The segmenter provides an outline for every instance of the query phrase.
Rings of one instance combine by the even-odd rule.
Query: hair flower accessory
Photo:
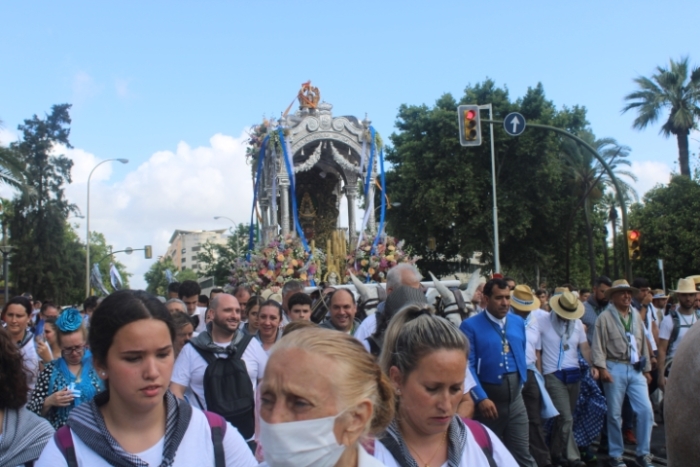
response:
[[[82,317],[78,309],[74,308],[67,308],[61,313],[56,322],[56,325],[60,331],[67,333],[68,332],[73,332],[78,330],[82,324]]]

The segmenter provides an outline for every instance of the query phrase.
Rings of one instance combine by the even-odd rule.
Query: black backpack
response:
[[[255,430],[255,420],[254,415],[255,397],[251,380],[248,374],[246,364],[241,358],[246,348],[253,336],[245,335],[239,343],[234,346],[233,351],[225,358],[219,358],[212,352],[205,350],[193,345],[196,350],[208,364],[203,379],[204,392],[207,410],[220,415],[238,429],[242,436],[247,440],[253,437]],[[202,408],[204,406],[195,392],[195,397]]]

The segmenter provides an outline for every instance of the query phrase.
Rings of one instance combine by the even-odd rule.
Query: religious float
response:
[[[415,258],[404,249],[403,243],[384,234],[385,216],[387,205],[384,175],[383,142],[367,117],[361,121],[355,116],[333,116],[331,103],[321,102],[319,89],[308,82],[303,84],[297,96],[299,107],[295,113],[289,113],[292,106],[277,120],[265,120],[251,129],[247,157],[252,169],[254,185],[254,200],[251,212],[251,230],[247,258],[235,264],[232,273],[232,285],[246,284],[256,291],[294,279],[302,281],[311,286],[323,283],[338,285],[350,282],[353,275],[364,283],[380,283],[385,281],[388,270],[400,262],[415,262]],[[356,205],[360,196],[366,209],[362,219],[356,219]],[[347,228],[341,227],[341,203],[347,203]],[[382,192],[380,204],[375,210],[374,201],[377,188]]]

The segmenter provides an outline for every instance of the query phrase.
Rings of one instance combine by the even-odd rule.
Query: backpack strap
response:
[[[681,326],[679,314],[676,310],[671,310],[671,314],[673,322],[673,328],[668,344],[668,348],[670,351],[671,346],[677,339],[679,335]]]
[[[490,435],[482,424],[472,419],[462,418],[462,420],[470,431],[479,445],[487,459],[490,467],[498,467],[493,456],[493,444]]]
[[[223,441],[226,431],[226,426],[227,424],[223,417],[212,412],[204,411],[204,414],[210,427],[211,433],[211,437],[214,449],[215,467],[226,467],[226,461]]]
[[[74,446],[73,440],[70,429],[68,425],[64,425],[57,430],[54,435],[54,441],[60,451],[66,460],[68,467],[78,467],[77,459]]]
[[[253,335],[249,334],[245,334],[241,340],[235,345],[236,351],[236,357],[237,359],[241,359],[244,352],[251,341],[254,337]]]

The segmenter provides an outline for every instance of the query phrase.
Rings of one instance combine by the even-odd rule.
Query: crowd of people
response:
[[[470,303],[460,310],[464,319],[458,327],[428,303],[417,268],[402,263],[387,273],[386,298],[373,309],[346,287],[321,287],[309,295],[301,282],[291,281],[257,295],[243,285],[233,290],[214,289],[206,297],[195,280],[170,284],[167,297],[155,297],[143,291],[120,290],[102,299],[88,297],[81,310],[17,296],[2,308],[0,343],[0,466],[211,466],[428,467],[582,467],[596,460],[594,441],[607,453],[610,467],[625,467],[624,443],[635,444],[637,466],[651,467],[650,440],[659,393],[664,391],[678,345],[699,316],[698,276],[681,279],[673,293],[676,304],[641,277],[631,283],[599,276],[590,291],[563,285],[549,294],[545,286],[534,290],[507,277],[494,277],[479,286]]]

